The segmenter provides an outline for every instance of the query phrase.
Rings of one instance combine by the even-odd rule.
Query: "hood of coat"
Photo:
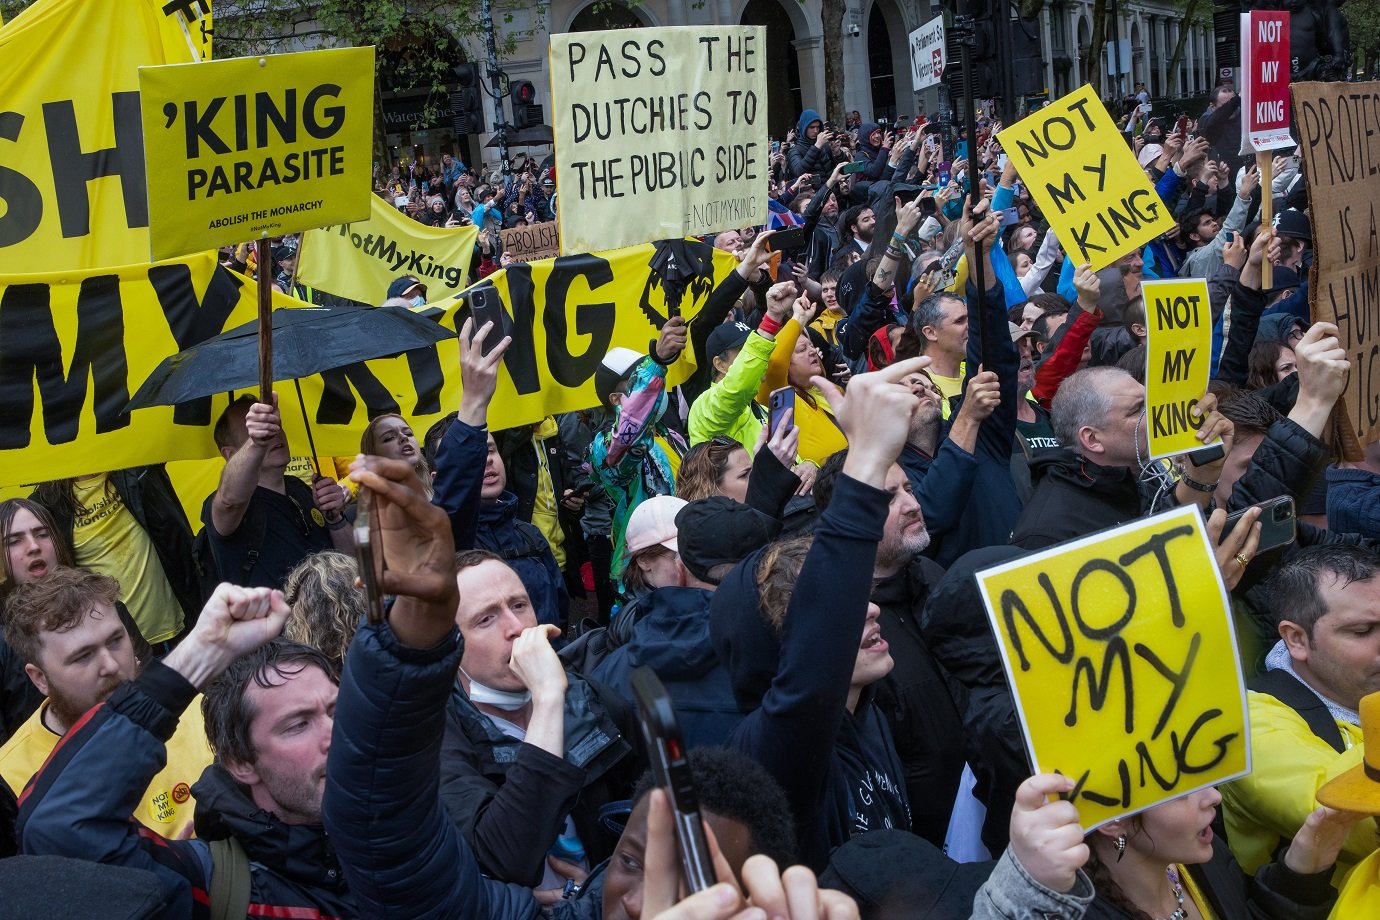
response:
[[[738,706],[745,713],[758,707],[776,675],[780,650],[779,638],[762,615],[756,579],[756,571],[764,550],[758,550],[747,557],[724,578],[713,595],[709,609],[709,631],[714,650],[728,672]]]
[[[870,160],[881,144],[871,144],[870,138],[873,131],[882,130],[884,137],[885,131],[875,122],[863,122],[858,129],[857,136],[857,152],[860,158],[864,157]]]
[[[309,887],[340,891],[345,890],[345,879],[322,825],[288,825],[254,803],[246,788],[239,784],[217,763],[206,769],[191,791],[196,800],[195,825],[196,837],[206,840],[237,838],[251,862],[262,864],[266,869]]]
[[[1037,483],[1048,476],[1053,480],[1085,490],[1090,494],[1113,498],[1137,491],[1135,471],[1128,467],[1105,467],[1081,457],[1070,448],[1062,447],[1041,452],[1030,460],[1032,480]]]
[[[823,126],[823,118],[816,110],[810,109],[805,109],[802,113],[797,125],[797,143],[802,143],[813,144],[806,137],[806,132],[810,124],[817,122],[821,122],[821,130]]]
[[[1006,686],[1006,678],[975,574],[979,571],[1025,555],[1025,551],[1015,546],[991,546],[971,551],[959,557],[933,587],[922,615],[922,633],[934,656],[951,675],[971,690],[983,686]]]
[[[653,590],[644,596],[644,610],[627,644],[632,666],[650,666],[665,679],[691,680],[701,677],[720,664],[710,634],[710,609],[714,591],[690,587],[667,587]]]

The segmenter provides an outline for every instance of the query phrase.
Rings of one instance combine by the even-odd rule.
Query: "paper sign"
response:
[[[1293,100],[1309,187],[1309,208],[1315,259],[1309,276],[1312,320],[1335,323],[1353,366],[1342,398],[1348,427],[1362,445],[1380,441],[1380,234],[1380,130],[1376,130],[1380,101],[1380,82],[1356,83],[1294,83]]]
[[[1071,796],[1086,830],[1207,786],[1228,781],[1251,770],[1245,691],[1227,598],[1198,509],[1190,505],[1080,539],[976,574],[998,642],[1035,772],[1059,772],[1076,782]]]
[[[370,213],[374,103],[374,48],[347,48],[230,59],[196,64],[139,68],[141,105],[147,174],[157,179],[149,183],[148,200],[152,259],[158,260],[228,244],[339,223],[366,220]]]
[[[910,33],[908,40],[913,86],[914,91],[918,92],[940,82],[947,63],[944,22],[943,16],[938,16],[918,29]]]
[[[1296,143],[1290,135],[1290,13],[1258,10],[1240,14],[1243,86],[1241,102],[1243,145],[1258,151],[1292,147]]]
[[[1147,333],[1146,418],[1149,452],[1153,460],[1208,446],[1195,437],[1203,419],[1193,417],[1192,411],[1207,390],[1210,378],[1212,317],[1206,280],[1198,278],[1164,280],[1145,280],[1142,285],[1145,307]]]
[[[1089,263],[1095,272],[1174,227],[1174,221],[1092,88],[1086,85],[997,134],[1004,151],[1014,160],[1017,170],[1075,264]]]
[[[500,236],[504,252],[517,260],[528,262],[552,258],[559,254],[559,244],[556,221],[548,221],[502,230]]]
[[[550,56],[559,212],[561,252],[569,255],[765,224],[767,215],[765,187],[768,157],[765,29],[756,26],[696,26],[561,34],[551,36]]]

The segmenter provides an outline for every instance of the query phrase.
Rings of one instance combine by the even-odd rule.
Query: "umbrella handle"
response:
[[[321,467],[314,444],[310,423],[299,378],[294,378],[294,383],[303,419],[312,460],[318,477],[322,477]]]

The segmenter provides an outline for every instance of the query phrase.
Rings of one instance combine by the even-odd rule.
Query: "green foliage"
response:
[[[1374,79],[1377,68],[1377,63],[1380,59],[1380,5],[1370,0],[1351,0],[1342,9],[1350,30],[1350,35],[1355,55],[1355,64],[1359,73],[1363,68]]]

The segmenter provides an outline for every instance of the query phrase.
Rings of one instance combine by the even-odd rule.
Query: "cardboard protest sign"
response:
[[[1095,272],[1174,227],[1174,221],[1092,88],[1086,85],[1000,132],[997,137],[1075,264],[1089,263]]]
[[[1146,412],[1149,453],[1152,459],[1170,456],[1206,446],[1195,437],[1204,419],[1194,417],[1192,411],[1207,390],[1210,377],[1211,343],[1213,321],[1206,281],[1199,278],[1144,281],[1142,287],[1145,306],[1147,337]]]
[[[1245,691],[1228,601],[1198,508],[1187,506],[1095,534],[980,572],[976,576],[996,635],[1035,772],[1060,772],[1077,783],[1070,797],[1086,830],[1209,785],[1228,781],[1251,770]]]
[[[1240,14],[1242,68],[1241,110],[1242,138],[1242,152],[1262,151],[1294,146],[1295,142],[1290,134],[1290,13],[1256,10]]]
[[[123,411],[130,398],[163,359],[255,318],[256,292],[246,278],[218,267],[213,252],[183,260],[59,274],[36,281],[33,275],[0,275],[0,485],[25,484],[171,460],[216,457],[211,427],[228,402],[224,394],[176,406]],[[497,290],[515,339],[507,354],[489,418],[497,428],[520,426],[553,414],[597,405],[592,376],[608,350],[619,345],[644,352],[672,311],[661,276],[653,264],[659,247],[650,244],[603,254],[593,253],[513,266],[480,282]],[[300,380],[319,456],[355,456],[369,419],[382,412],[400,412],[421,432],[460,403],[459,342],[449,339],[432,348],[355,365]],[[711,291],[738,265],[731,255],[691,243],[692,272],[676,310],[690,319],[703,307]],[[285,429],[294,454],[307,454],[307,441],[293,383],[278,383]],[[421,310],[452,330],[464,325],[464,301],[450,295]],[[672,386],[694,371],[689,350],[667,373]],[[308,305],[274,292],[273,308]]]
[[[547,221],[503,230],[500,235],[504,252],[513,258],[523,261],[537,261],[556,257],[559,253],[559,243],[556,221]]]
[[[1330,83],[1308,82],[1293,84],[1293,100],[1309,187],[1309,207],[1314,254],[1309,293],[1313,320],[1335,323],[1353,365],[1343,397],[1347,432],[1365,445],[1380,440],[1380,235],[1380,130],[1375,130],[1376,113],[1380,111],[1380,83]]]
[[[745,26],[690,26],[560,34],[551,36],[552,122],[555,138],[561,251],[568,255],[765,224],[768,213],[764,189],[768,159],[765,29]]]
[[[426,226],[406,216],[388,201],[372,194],[369,220],[328,226],[304,232],[298,256],[297,278],[304,284],[363,303],[382,304],[390,283],[400,275],[411,274],[423,281],[432,300],[457,293],[466,286],[478,231],[474,226],[448,228]]]
[[[943,16],[939,16],[909,34],[908,38],[913,88],[917,92],[939,83],[942,78],[947,61],[944,22]]]
[[[199,39],[209,31],[210,15],[197,4],[166,3],[162,0],[38,0],[0,30],[0,175],[0,271],[42,273],[145,262],[149,254],[146,180],[139,108],[139,66],[198,61],[208,45]]]
[[[374,48],[345,48],[139,69],[140,99],[147,171],[161,180],[148,186],[148,200],[152,259],[159,260],[240,241],[268,237],[321,226],[368,219],[370,211],[374,101]]]

